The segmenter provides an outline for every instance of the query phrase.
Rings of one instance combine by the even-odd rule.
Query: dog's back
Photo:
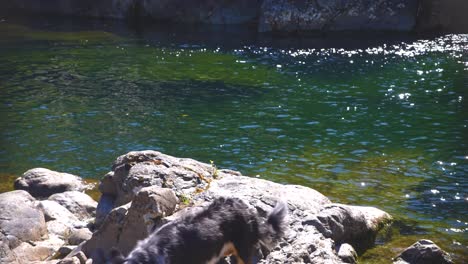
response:
[[[260,244],[271,250],[284,233],[285,229],[284,219],[287,213],[287,206],[280,202],[268,215],[266,221],[258,216],[256,211],[239,198],[217,198],[206,208],[201,211],[186,215],[181,218],[168,223],[157,230],[146,239],[139,242],[135,248],[126,259],[114,253],[112,263],[133,263],[182,264],[190,263],[194,264],[217,263],[220,258],[232,254],[238,258],[238,263],[244,263],[249,264],[254,262]]]

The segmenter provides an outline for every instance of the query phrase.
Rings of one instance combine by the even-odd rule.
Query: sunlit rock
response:
[[[43,168],[35,168],[25,172],[22,176],[17,179],[14,184],[15,189],[25,190],[35,197],[47,197],[56,193],[61,193],[67,191],[83,191],[93,187],[84,182],[80,177],[71,174],[58,172]]]

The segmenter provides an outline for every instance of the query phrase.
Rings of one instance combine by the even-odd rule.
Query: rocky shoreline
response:
[[[15,181],[15,191],[0,194],[0,263],[98,263],[98,257],[115,246],[124,253],[129,252],[139,240],[144,238],[157,227],[182,215],[188,210],[194,210],[207,204],[215,198],[228,196],[242,198],[255,208],[261,216],[265,216],[279,199],[287,203],[289,211],[288,220],[288,232],[278,246],[263,259],[260,263],[357,263],[357,256],[374,246],[378,231],[392,223],[392,216],[376,208],[332,203],[327,197],[310,188],[294,185],[284,185],[257,178],[244,176],[235,171],[218,169],[212,164],[201,163],[192,159],[178,158],[151,150],[130,152],[117,158],[110,171],[101,180],[99,186],[101,197],[98,203],[83,192],[92,187],[77,176],[38,168],[27,171]],[[395,258],[393,263],[452,263],[450,256],[429,240],[420,240]]]
[[[7,14],[18,13],[102,18],[125,19],[133,21],[144,20],[151,20],[160,22],[222,25],[245,24],[256,25],[258,32],[295,32],[318,31],[324,32],[348,30],[359,31],[432,31],[462,33],[468,29],[468,20],[463,11],[468,8],[468,2],[461,0],[448,1],[436,0],[425,1],[411,0],[394,0],[372,1],[367,0],[331,1],[273,0],[246,0],[224,1],[200,0],[195,1],[177,0],[111,0],[93,1],[71,0],[12,0],[0,2],[0,10],[4,10]]]

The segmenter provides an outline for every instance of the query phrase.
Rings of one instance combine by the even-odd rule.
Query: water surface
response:
[[[385,263],[396,248],[407,246],[422,237],[432,239],[453,254],[459,263],[466,261],[468,241],[467,173],[468,169],[468,62],[467,55],[468,35],[451,35],[420,38],[402,35],[357,36],[353,35],[298,38],[274,37],[257,34],[249,29],[223,28],[174,28],[146,27],[134,29],[114,21],[38,20],[21,21],[4,18],[0,24],[0,171],[4,180],[34,167],[43,167],[76,174],[88,178],[99,178],[105,174],[116,157],[132,150],[154,149],[176,156],[189,157],[206,162],[213,160],[218,167],[238,170],[245,174],[285,183],[300,184],[317,189],[336,202],[376,206],[396,216],[397,224],[378,240],[387,243],[368,252],[362,259],[365,263]]]

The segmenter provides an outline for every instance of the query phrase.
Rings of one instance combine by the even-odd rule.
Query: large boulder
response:
[[[182,216],[189,210],[198,210],[217,197],[233,196],[241,198],[250,204],[262,216],[266,216],[279,200],[286,202],[289,210],[288,219],[288,231],[280,245],[264,258],[261,263],[344,263],[353,259],[353,246],[345,247],[348,242],[362,251],[373,245],[376,234],[383,226],[391,221],[391,217],[383,211],[373,208],[334,204],[326,197],[313,189],[301,186],[280,184],[261,179],[243,176],[238,172],[227,170],[217,170],[214,166],[193,160],[173,157],[154,151],[139,151],[120,156],[115,162],[112,170],[101,180],[100,189],[105,197],[103,208],[108,208],[100,211],[102,223],[91,239],[84,243],[82,247],[87,256],[93,258],[98,250],[108,251],[112,247],[117,247],[124,253],[128,253],[139,239],[146,237],[150,232],[166,222],[174,220]],[[336,248],[342,248],[343,253],[339,255]]]
[[[385,0],[381,1],[365,0],[350,0],[346,1],[340,0],[314,1],[292,0],[264,0],[260,9],[260,16],[258,24],[260,32],[273,31],[291,32],[304,31],[318,31],[353,30],[385,30],[408,31],[412,30],[415,25],[418,2],[417,0]]]
[[[28,193],[22,190],[0,193],[0,231],[5,235],[19,240],[20,241],[37,241],[47,236],[47,229],[43,212],[35,206],[35,199]]]
[[[84,220],[89,219],[95,216],[96,206],[97,208],[97,202],[92,199],[91,197],[84,193],[77,191],[66,191],[68,192],[58,193],[53,195],[48,198],[49,201],[54,201],[61,205],[73,214],[80,220]]]
[[[67,191],[83,191],[93,187],[84,182],[80,177],[71,174],[58,172],[43,168],[35,168],[25,172],[22,176],[15,180],[14,184],[14,188],[18,190],[25,190],[35,197],[47,197],[56,193],[61,193]]]
[[[418,241],[406,249],[397,256],[394,260],[393,264],[452,264],[453,262],[449,254],[443,250],[433,242],[429,240],[422,239]]]

